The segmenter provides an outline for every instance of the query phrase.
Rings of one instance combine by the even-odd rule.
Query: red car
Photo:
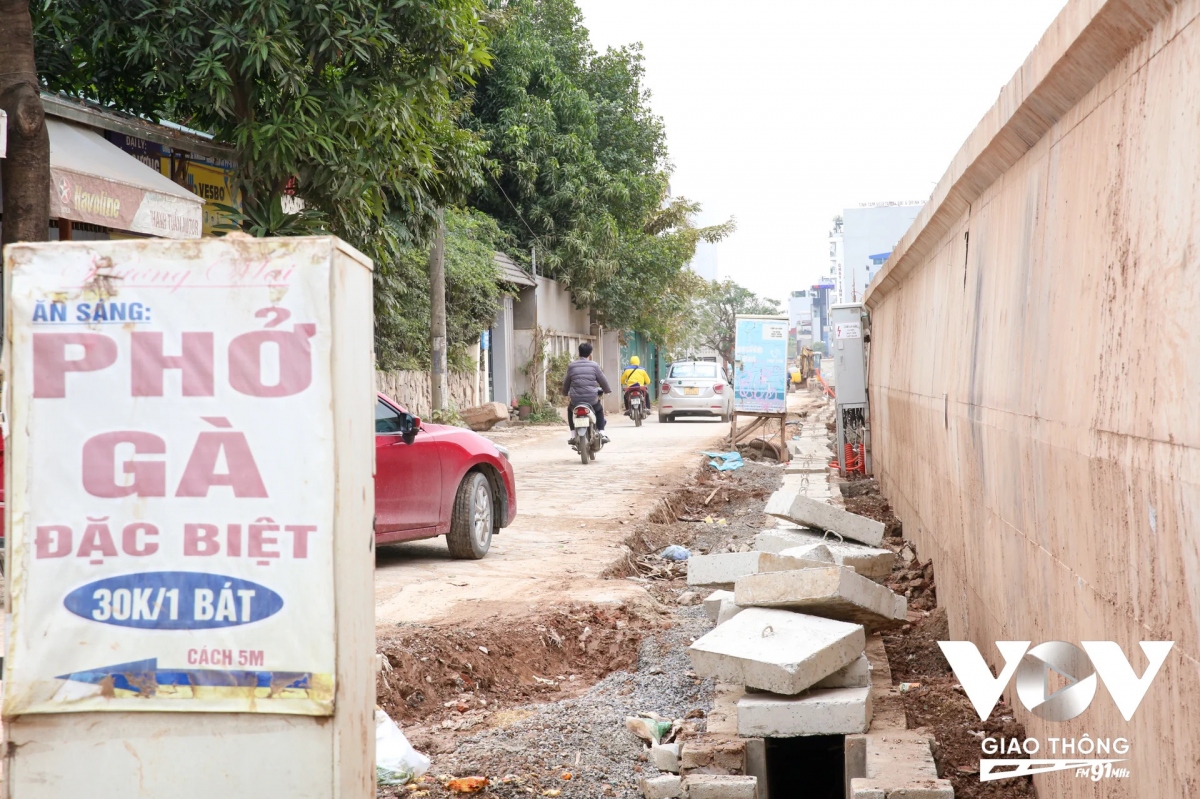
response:
[[[506,450],[468,429],[425,423],[382,394],[378,394],[375,413],[376,446],[375,539],[378,545],[446,535],[452,557],[478,560],[488,552],[492,535],[513,522],[517,511],[514,472]],[[4,480],[4,445],[0,438],[0,545],[3,539]]]
[[[466,428],[425,423],[380,393],[376,405],[376,504],[375,537],[377,545],[446,535],[450,554],[457,558],[482,558],[489,549],[492,534],[512,523],[517,513],[514,472],[505,449]]]

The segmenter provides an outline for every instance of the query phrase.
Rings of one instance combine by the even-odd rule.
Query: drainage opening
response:
[[[768,791],[771,799],[845,799],[844,764],[845,737],[840,735],[783,738],[765,738]]]

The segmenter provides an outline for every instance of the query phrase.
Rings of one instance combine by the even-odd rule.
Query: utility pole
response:
[[[437,215],[437,226],[429,258],[430,295],[431,303],[431,363],[432,361],[431,388],[432,411],[436,412],[445,409],[447,389],[447,347],[444,258],[444,209],[439,209]]]

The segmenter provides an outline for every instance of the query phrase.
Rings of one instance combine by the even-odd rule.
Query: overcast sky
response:
[[[703,223],[736,216],[739,231],[716,248],[720,272],[759,293],[782,300],[791,290],[807,287],[828,269],[828,225],[841,208],[877,201],[926,200],[955,153],[1064,5],[1062,0],[694,0],[578,0],[596,48],[642,42],[654,110],[665,119],[674,173],[672,191],[704,203]]]

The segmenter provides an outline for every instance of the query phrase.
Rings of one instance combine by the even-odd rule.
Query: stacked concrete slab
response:
[[[767,571],[792,570],[833,563],[832,555],[827,548],[820,550],[813,548],[811,555],[803,558],[756,551],[692,556],[688,561],[688,585],[731,590],[737,578],[747,575]]]
[[[780,521],[775,528],[762,531],[755,538],[755,550],[808,559],[814,559],[810,552],[818,547],[831,555],[835,564],[854,568],[856,572],[877,582],[882,582],[890,575],[895,561],[895,554],[887,549],[862,545],[784,521]]]
[[[882,523],[850,512],[842,508],[805,495],[797,491],[779,490],[768,500],[764,513],[807,527],[834,532],[845,538],[849,538],[872,547],[878,547],[883,541],[885,527]]]
[[[796,527],[760,533],[757,542],[764,551],[694,557],[689,565],[689,584],[722,587],[705,601],[710,617],[716,616],[717,627],[694,643],[689,651],[696,673],[745,688],[737,704],[737,733],[746,738],[865,733],[872,719],[871,672],[865,654],[867,632],[904,623],[907,601],[856,570],[859,564],[878,580],[891,571],[894,554],[870,545],[882,542],[883,525],[787,489],[773,494],[766,512],[786,518],[785,524],[816,524],[839,535],[823,538],[821,533]],[[865,542],[850,544],[839,536]]]

